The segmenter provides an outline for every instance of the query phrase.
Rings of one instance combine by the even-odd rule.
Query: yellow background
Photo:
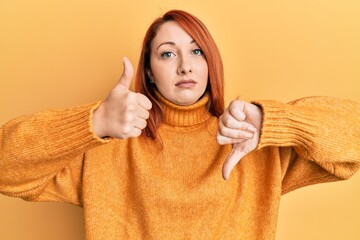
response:
[[[146,29],[153,19],[168,10],[175,8],[186,10],[196,15],[206,24],[216,41],[222,54],[226,76],[226,98],[227,102],[239,95],[248,99],[274,99],[286,101],[308,95],[327,95],[360,101],[360,0],[339,0],[225,1],[203,1],[185,0],[181,1],[159,0],[154,1],[124,0],[90,1],[50,0],[0,0],[0,125],[16,116],[48,109],[69,107],[103,99],[115,83],[122,71],[122,56],[128,56],[135,66],[137,62],[142,39]],[[348,181],[312,186],[285,195],[282,199],[276,240],[314,239],[353,240],[360,238],[360,173]],[[51,203],[32,203],[0,195],[0,240],[73,240],[84,239],[84,233],[81,209],[67,204]]]

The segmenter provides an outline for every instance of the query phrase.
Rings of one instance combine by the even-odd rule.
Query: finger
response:
[[[134,123],[134,127],[140,130],[143,130],[147,125],[147,124],[146,120],[142,119],[143,118],[138,118]]]
[[[129,133],[130,137],[137,137],[141,135],[142,131],[139,129],[135,127],[134,127],[130,134]]]
[[[255,133],[245,131],[243,130],[234,129],[228,128],[224,126],[219,126],[219,130],[218,130],[220,134],[221,135],[225,137],[237,139],[249,139],[253,138],[254,134]]]
[[[148,110],[150,110],[152,108],[152,104],[150,100],[144,95],[139,93],[137,93],[137,97],[138,101],[137,99],[138,104],[142,106],[144,108]]]
[[[230,154],[224,164],[222,170],[222,174],[224,179],[227,180],[229,179],[231,172],[233,169],[238,163],[246,154],[246,153],[239,150],[236,150],[234,147],[232,151]]]
[[[129,59],[125,57],[123,59],[123,65],[124,67],[123,72],[118,83],[118,84],[127,89],[129,89],[132,81],[134,72],[133,67]]]
[[[245,103],[244,101],[236,100],[238,101],[234,101],[230,104],[229,111],[230,115],[236,119],[236,120],[240,121],[244,121],[246,118],[246,116],[244,112]]]
[[[138,106],[136,111],[136,115],[140,118],[145,119],[145,120],[149,118],[149,111],[148,111],[141,106]]]
[[[241,143],[247,141],[247,139],[237,139],[225,137],[221,135],[218,132],[217,137],[217,142],[221,145],[230,144]]]
[[[256,128],[251,124],[247,122],[243,121],[239,121],[237,120],[229,114],[225,115],[224,115],[220,118],[219,125],[219,126],[234,129],[247,131],[254,132],[252,133],[256,132]]]

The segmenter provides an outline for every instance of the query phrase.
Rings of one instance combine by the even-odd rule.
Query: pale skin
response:
[[[161,25],[152,43],[150,59],[152,68],[146,72],[161,94],[170,101],[178,105],[190,105],[198,101],[205,91],[208,81],[208,66],[206,60],[197,44],[176,22],[170,21]],[[123,74],[118,82],[98,108],[94,111],[92,124],[94,133],[99,137],[110,137],[124,139],[140,136],[147,124],[146,120],[149,116],[149,111],[152,106],[150,100],[142,94],[133,92],[129,89],[134,73],[132,63],[125,57]],[[219,126],[217,134],[217,142],[222,145],[227,144],[232,144],[232,151],[223,164],[222,173],[224,180],[229,179],[232,170],[244,156],[254,150],[258,144],[262,121],[262,111],[258,106],[241,100],[233,100],[219,119]]]

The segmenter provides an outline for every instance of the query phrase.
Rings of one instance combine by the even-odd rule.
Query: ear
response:
[[[153,77],[152,73],[150,69],[147,69],[146,72],[148,76],[149,80],[150,78],[150,83],[154,84],[155,83]]]

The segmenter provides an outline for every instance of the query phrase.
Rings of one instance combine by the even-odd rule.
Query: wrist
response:
[[[106,130],[105,128],[106,124],[104,124],[104,114],[103,103],[101,103],[99,107],[95,109],[94,110],[93,112],[91,121],[92,121],[91,127],[92,127],[91,131],[98,137],[100,138],[104,138],[107,137]]]

